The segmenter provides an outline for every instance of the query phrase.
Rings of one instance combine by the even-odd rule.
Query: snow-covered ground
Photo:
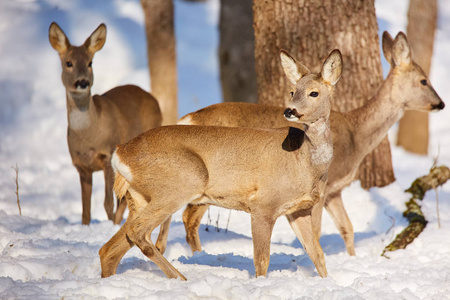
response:
[[[393,146],[393,160],[397,181],[386,188],[374,188],[367,192],[356,181],[344,191],[344,201],[356,233],[356,257],[346,255],[344,244],[330,218],[325,214],[321,241],[330,277],[324,279],[320,277],[284,218],[280,218],[273,232],[270,267],[267,278],[255,278],[249,215],[234,210],[226,233],[228,210],[211,209],[211,224],[206,232],[206,216],[200,230],[204,252],[193,255],[184,239],[185,234],[180,212],[174,215],[165,256],[189,281],[168,280],[160,269],[134,248],[126,254],[119,266],[117,275],[101,280],[98,250],[120,228],[107,221],[103,206],[103,177],[101,173],[95,174],[92,201],[92,225],[81,226],[80,189],[77,172],[71,164],[66,142],[66,125],[65,92],[60,80],[60,62],[57,54],[49,45],[47,35],[51,21],[57,21],[74,44],[80,44],[102,21],[108,25],[107,43],[94,59],[95,82],[93,92],[100,93],[118,84],[133,83],[148,89],[149,85],[145,49],[143,18],[139,1],[115,0],[7,0],[0,3],[0,299],[184,299],[188,298],[227,299],[450,299],[450,184],[439,189],[441,228],[437,225],[435,192],[429,192],[423,202],[423,210],[429,221],[425,231],[407,249],[389,253],[391,260],[380,256],[383,248],[407,225],[401,214],[408,196],[403,192],[415,178],[427,173],[439,152],[439,164],[450,165],[450,109],[431,115],[430,156],[424,157],[409,154]],[[180,116],[221,100],[216,52],[218,37],[218,0],[210,0],[205,3],[189,3],[179,0],[175,2],[179,77]],[[443,100],[449,104],[450,50],[450,2],[441,0],[431,80]],[[405,30],[408,1],[376,0],[380,30],[389,30],[393,36],[399,30]],[[18,213],[14,180],[16,163],[19,168],[19,188],[22,217]],[[216,220],[221,231],[215,231]]]

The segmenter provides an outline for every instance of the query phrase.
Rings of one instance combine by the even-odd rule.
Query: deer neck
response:
[[[403,97],[403,91],[396,87],[395,80],[395,76],[389,74],[375,95],[363,106],[348,113],[347,115],[353,124],[355,144],[357,149],[357,153],[364,157],[364,156],[372,151],[382,140],[386,135],[389,129],[401,118],[404,113],[405,108],[401,100]]]
[[[90,92],[82,93],[70,92],[66,92],[66,98],[68,114],[68,125],[70,129],[76,131],[81,130],[85,130],[94,125],[95,120],[95,108],[92,97]]]
[[[311,162],[315,165],[330,163],[333,157],[333,142],[330,128],[329,119],[322,118],[317,121],[309,125],[305,125],[305,134],[310,144]]]

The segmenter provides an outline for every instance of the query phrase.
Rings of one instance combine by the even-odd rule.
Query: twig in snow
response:
[[[17,198],[17,203],[19,210],[19,214],[22,215],[21,212],[20,202],[19,195],[19,190],[18,177],[19,169],[17,165],[17,163],[15,167],[12,167],[12,169],[14,169],[16,174],[15,179],[16,189],[15,193]]]
[[[227,233],[229,224],[231,214],[231,210],[230,208],[227,222],[225,233],[226,231]]]
[[[441,226],[440,222],[439,207],[439,203],[438,190],[436,186],[434,189],[435,190],[436,198],[436,209],[437,217],[438,227],[440,230]]]
[[[209,231],[209,225],[211,225],[210,210],[210,206],[208,206],[208,211],[207,222],[206,226],[205,231]]]
[[[219,232],[220,232],[219,224],[220,212],[220,208],[218,211],[218,214],[216,222],[216,231]]]
[[[385,234],[387,235],[392,229],[395,225],[395,218],[387,214],[387,212],[385,209],[384,213],[391,221],[391,225],[388,229]]]

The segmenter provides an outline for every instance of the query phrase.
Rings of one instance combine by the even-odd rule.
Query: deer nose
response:
[[[442,101],[440,102],[438,103],[440,104],[434,105],[433,104],[433,109],[440,109],[438,110],[444,109],[445,105],[446,104]]]
[[[89,85],[89,81],[82,79],[84,80],[79,80],[75,82],[75,88],[76,88],[79,89],[77,88],[86,89]]]
[[[285,119],[286,118],[290,118],[294,115],[294,111],[289,108],[286,108],[284,112]]]
[[[284,114],[285,118],[289,119],[292,118],[296,118],[300,119],[303,115],[299,114],[295,108],[293,109],[287,108],[284,112]]]
[[[442,110],[445,106],[444,102],[442,101],[438,104],[430,106],[432,107],[432,110]]]

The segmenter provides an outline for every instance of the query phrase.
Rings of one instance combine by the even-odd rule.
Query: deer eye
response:
[[[420,81],[421,84],[425,86],[426,84],[427,86],[427,81],[428,80],[424,79]]]
[[[92,61],[90,61],[88,65],[88,67],[92,67]]]
[[[318,97],[319,93],[317,92],[311,92],[309,95],[309,96],[314,97]]]
[[[71,67],[73,66],[72,62],[68,61],[66,62],[66,66],[70,68]]]
[[[292,97],[294,96],[294,92],[291,91],[290,94],[291,98]]]

